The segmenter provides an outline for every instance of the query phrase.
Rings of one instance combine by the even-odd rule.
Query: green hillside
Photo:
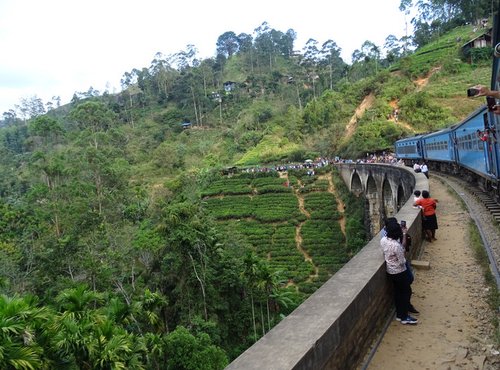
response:
[[[0,369],[162,369],[221,369],[272,328],[337,271],[365,244],[364,200],[351,195],[331,166],[319,161],[336,157],[357,158],[373,152],[390,151],[398,138],[455,124],[485,102],[465,97],[468,86],[490,83],[492,48],[487,46],[464,55],[462,45],[483,32],[467,25],[439,35],[429,35],[425,44],[413,52],[399,46],[382,56],[373,48],[362,48],[350,66],[343,61],[334,42],[311,46],[302,53],[293,50],[293,33],[258,28],[255,37],[228,32],[220,36],[217,57],[199,61],[190,50],[154,60],[123,75],[123,92],[113,94],[90,91],[75,94],[71,103],[42,114],[37,101],[27,102],[19,116],[9,112],[0,123],[0,323]],[[322,163],[318,168],[304,167],[309,162]]]

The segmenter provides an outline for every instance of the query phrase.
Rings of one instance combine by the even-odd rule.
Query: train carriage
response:
[[[395,145],[395,151],[397,159],[403,159],[407,165],[415,161],[420,161],[423,157],[422,152],[421,141],[422,135],[406,138],[397,141]]]
[[[491,156],[492,147],[490,138],[485,134],[488,120],[488,113],[485,107],[481,107],[454,128],[454,139],[456,158],[457,163],[461,166],[481,176],[487,176],[491,172],[490,163],[488,156]]]
[[[430,134],[424,135],[422,138],[423,158],[426,160],[436,160],[446,162],[455,162],[455,153],[453,145],[453,126]]]

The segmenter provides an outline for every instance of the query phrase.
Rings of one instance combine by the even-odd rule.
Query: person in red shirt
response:
[[[431,242],[438,239],[435,238],[435,233],[438,228],[436,212],[437,200],[432,198],[427,190],[422,190],[422,198],[416,200],[413,206],[418,206],[422,207],[423,219],[423,229],[426,236],[427,241]]]

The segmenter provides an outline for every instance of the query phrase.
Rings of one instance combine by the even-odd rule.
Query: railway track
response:
[[[481,189],[477,187],[476,187],[469,189],[469,191],[476,196],[487,209],[491,214],[496,221],[500,224],[500,204],[497,203],[490,195],[486,193]]]

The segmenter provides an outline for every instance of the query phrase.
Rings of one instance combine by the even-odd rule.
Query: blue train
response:
[[[499,116],[491,112],[484,106],[474,112],[460,123],[448,128],[439,131],[407,138],[396,141],[395,146],[396,158],[404,160],[405,164],[410,165],[416,162],[426,162],[431,169],[458,175],[481,186],[485,190],[491,192],[498,188],[500,177],[500,149],[497,139],[497,133]]]
[[[461,122],[445,129],[430,133],[423,134],[398,140],[395,144],[396,157],[403,160],[407,166],[417,162],[426,162],[431,169],[456,175],[478,185],[484,190],[495,196],[500,203],[500,147],[497,139],[500,139],[500,115],[490,112],[486,105],[476,110]],[[491,90],[500,90],[500,40],[498,16],[496,16],[493,37],[495,48],[495,56],[493,60],[491,86]]]

